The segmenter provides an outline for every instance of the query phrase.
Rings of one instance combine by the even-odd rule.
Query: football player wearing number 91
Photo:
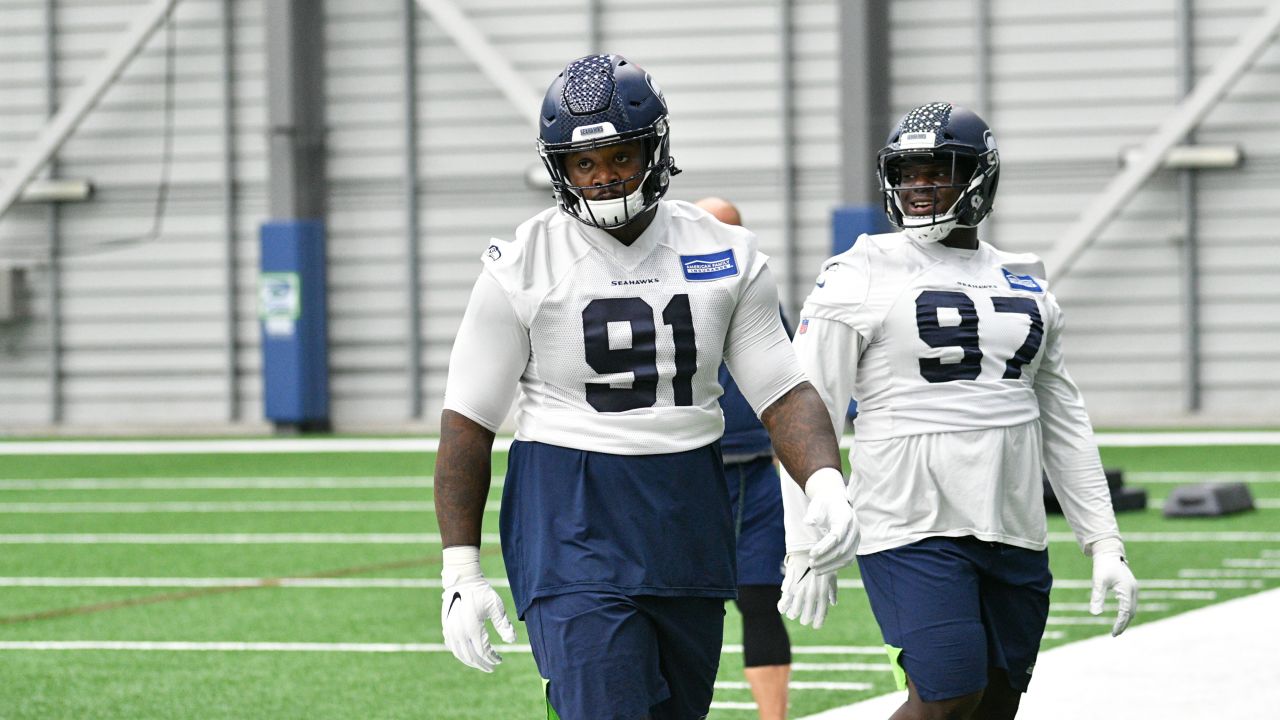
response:
[[[912,110],[897,124],[878,158],[885,212],[900,232],[859,237],[849,251],[827,260],[803,309],[794,344],[802,366],[826,402],[834,428],[842,432],[850,397],[858,399],[849,491],[860,535],[856,555],[867,594],[907,701],[891,716],[896,720],[936,718],[1012,719],[1029,682],[1048,614],[1051,583],[1041,469],[1046,472],[1081,548],[1093,561],[1092,613],[1100,614],[1106,593],[1115,593],[1119,609],[1111,634],[1120,635],[1136,607],[1137,584],[1127,565],[1100,459],[1080,393],[1064,367],[1062,346],[1063,316],[1037,257],[1001,251],[978,238],[978,226],[992,209],[1001,163],[990,127],[973,112],[947,103],[931,103]],[[783,482],[789,552],[805,549],[804,494],[792,493]]]
[[[850,552],[855,537],[834,432],[816,390],[805,380],[781,321],[773,275],[750,230],[726,225],[689,203],[662,199],[676,168],[670,152],[666,101],[649,73],[618,55],[592,55],[571,62],[551,84],[539,114],[539,147],[558,203],[517,227],[513,241],[491,241],[452,349],[435,475],[435,501],[444,550],[442,624],[446,644],[462,663],[490,672],[498,662],[485,622],[509,643],[516,637],[501,600],[481,571],[479,548],[495,432],[516,399],[516,438],[510,450],[499,519],[502,550],[512,595],[545,683],[548,707],[563,720],[695,720],[708,714],[721,649],[725,600],[735,596],[734,527],[718,442],[723,432],[718,371],[722,359],[768,430],[776,453],[812,509],[807,519],[821,537],[808,554],[815,576]]]

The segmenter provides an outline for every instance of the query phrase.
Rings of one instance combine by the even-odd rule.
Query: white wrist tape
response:
[[[839,499],[843,500],[847,498],[843,476],[840,471],[834,468],[827,467],[820,469],[812,474],[806,482],[804,490],[807,497],[812,501],[821,497],[831,499]]]

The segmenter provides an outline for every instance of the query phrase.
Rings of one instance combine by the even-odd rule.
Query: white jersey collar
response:
[[[606,231],[576,222],[573,223],[579,233],[589,244],[613,258],[617,263],[628,270],[632,270],[647,258],[665,234],[669,225],[671,210],[667,201],[658,201],[654,218],[644,232],[629,246],[623,244]]]

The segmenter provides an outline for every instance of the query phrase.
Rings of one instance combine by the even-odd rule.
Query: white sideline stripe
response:
[[[57,534],[0,534],[0,545],[7,544],[150,544],[154,545],[219,544],[427,544],[438,545],[441,541],[440,535],[433,533],[394,533],[372,534],[336,533],[278,533],[174,534],[82,534],[61,533]],[[486,543],[499,543],[497,534],[483,534],[481,540]]]
[[[1280,637],[1280,589],[1274,589],[1129,628],[1119,639],[1103,635],[1040,652],[1032,689],[1021,699],[1021,714],[1039,720],[1077,720],[1081,718],[1161,718],[1165,720],[1241,717],[1273,717],[1280,702],[1280,664],[1275,663],[1274,644],[1262,639]],[[884,720],[906,700],[904,692],[889,694],[811,715],[801,720]],[[1229,662],[1201,661],[1205,658],[1230,658]]]
[[[874,686],[868,683],[854,682],[793,681],[788,684],[789,689],[802,691],[811,690],[862,691],[870,689]],[[744,681],[718,681],[714,683],[714,689],[727,690],[750,690],[750,685]]]
[[[859,671],[892,672],[892,666],[887,663],[805,663],[792,663],[791,668],[793,672],[819,672],[842,671]]]
[[[224,651],[239,652],[324,652],[347,653],[444,653],[450,651],[441,643],[424,643],[412,644],[390,643],[229,642],[140,641],[0,641],[0,650],[15,650],[90,651],[97,650],[120,651],[173,651],[196,652]],[[793,648],[793,653],[808,654],[885,654],[883,648],[871,648],[852,646],[813,646]],[[499,644],[493,646],[498,652],[531,653],[529,644]],[[742,654],[742,645],[723,645],[721,653]]]
[[[435,513],[434,503],[429,501],[252,501],[230,502],[201,501],[197,502],[97,502],[37,503],[0,503],[0,514],[129,514],[174,513],[327,513],[401,512]],[[485,512],[497,512],[499,503],[486,503]]]
[[[1258,499],[1254,500],[1254,503],[1257,508],[1264,509],[1280,509],[1280,499],[1267,498],[1263,499]]]
[[[245,439],[125,441],[115,440],[86,441],[0,442],[0,455],[86,455],[273,453],[418,453],[436,452],[439,442],[437,438],[317,438],[313,439]],[[1207,431],[1203,432],[1126,432],[1096,433],[1095,438],[1100,447],[1161,447],[1184,446],[1259,445],[1280,445],[1280,432],[1266,431],[1222,432]],[[512,437],[495,438],[493,449],[503,451],[510,449]],[[843,436],[839,445],[848,449],[852,444],[853,436]]]
[[[714,710],[746,711],[755,712],[758,706],[753,702],[717,701],[713,701],[709,707]]]

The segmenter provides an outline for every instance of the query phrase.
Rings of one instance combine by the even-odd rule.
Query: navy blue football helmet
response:
[[[570,62],[551,84],[545,95],[539,122],[538,150],[549,174],[557,203],[562,211],[590,226],[602,228],[616,228],[627,224],[656,205],[667,191],[670,177],[680,172],[670,154],[666,102],[658,86],[646,71],[619,55],[591,55]],[[574,186],[565,173],[564,159],[567,154],[632,141],[641,141],[645,155],[645,166],[637,175],[609,184],[623,186],[641,179],[638,189],[617,199],[589,200],[582,193],[589,186]]]
[[[991,212],[998,184],[1000,165],[994,137],[987,123],[973,111],[945,102],[934,102],[914,108],[901,119],[890,134],[886,146],[878,153],[878,172],[886,215],[891,223],[907,235],[920,242],[936,242],[946,237],[956,227],[975,227]],[[908,163],[936,163],[951,167],[950,182],[934,185],[935,201],[940,187],[960,190],[959,196],[949,208],[939,210],[936,203],[934,214],[917,216],[905,214],[902,204],[902,170]]]

